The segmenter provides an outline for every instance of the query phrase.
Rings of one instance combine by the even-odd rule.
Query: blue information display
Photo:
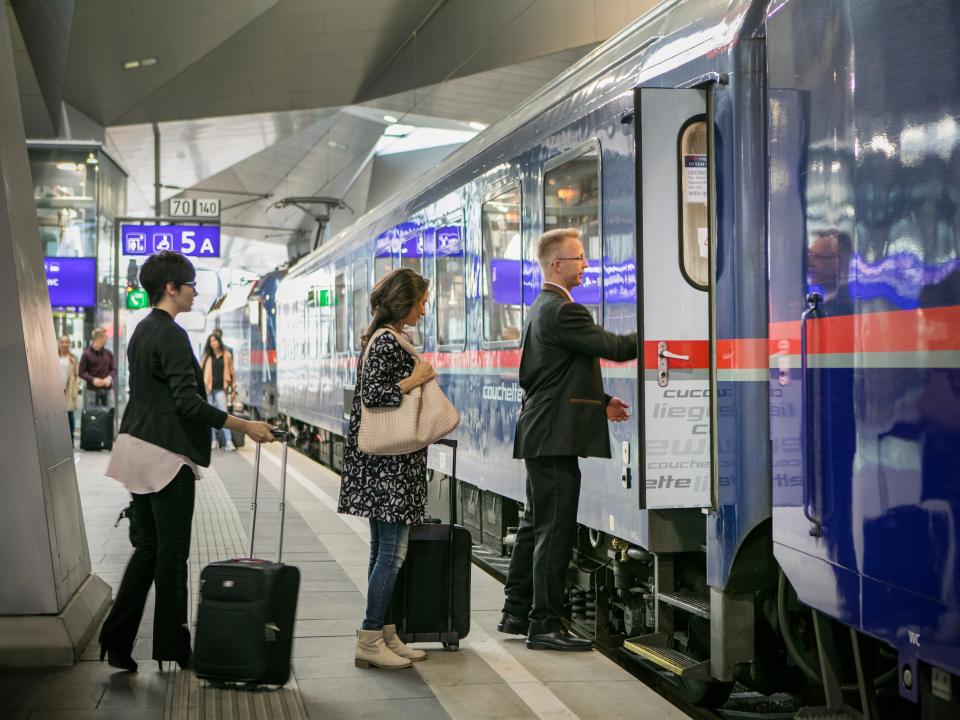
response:
[[[94,307],[96,303],[96,257],[47,257],[44,261],[45,271],[51,306],[56,307]]]
[[[220,225],[146,225],[124,224],[121,228],[121,246],[123,255],[132,256],[143,256],[166,250],[173,250],[186,256],[215,258],[220,256]]]

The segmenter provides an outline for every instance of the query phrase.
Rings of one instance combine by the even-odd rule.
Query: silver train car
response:
[[[371,286],[390,269],[410,266],[431,280],[431,304],[414,335],[462,417],[459,439],[460,521],[472,531],[478,555],[501,568],[524,500],[524,465],[512,459],[513,433],[523,396],[517,381],[523,318],[541,286],[532,246],[543,231],[568,225],[580,228],[591,266],[575,296],[609,332],[640,334],[638,362],[602,365],[607,392],[629,400],[632,420],[609,427],[613,458],[583,460],[579,539],[571,568],[570,621],[599,644],[668,673],[691,701],[722,706],[736,682],[765,693],[787,690],[808,705],[854,705],[872,717],[960,716],[960,639],[950,630],[960,614],[957,539],[940,521],[924,524],[928,506],[960,512],[960,497],[942,480],[960,464],[946,437],[960,422],[936,424],[937,442],[910,471],[889,453],[853,463],[853,454],[879,437],[872,416],[877,405],[902,409],[917,403],[928,377],[955,389],[956,348],[914,333],[917,345],[890,355],[876,330],[891,312],[901,327],[948,317],[960,302],[960,261],[952,223],[926,239],[882,245],[871,238],[903,231],[902,201],[923,164],[897,155],[893,142],[858,137],[858,127],[899,127],[923,155],[917,124],[942,129],[960,117],[956,34],[923,40],[955,11],[948,2],[933,2],[905,24],[895,0],[667,0],[625,29],[420,179],[290,268],[276,292],[277,409],[302,450],[339,470]],[[873,481],[877,466],[912,489],[901,496],[936,499],[864,516],[856,487]],[[904,516],[926,531],[912,535],[912,575],[920,585],[864,570],[849,547],[867,551],[873,568],[902,564]],[[446,455],[430,450],[430,511],[442,517],[449,481]],[[906,283],[903,254],[932,259],[928,245],[953,249]],[[928,436],[919,410],[892,441],[900,447]],[[868,88],[854,82],[851,57],[875,69]],[[917,96],[935,67],[942,92]],[[848,282],[848,268],[862,268],[861,283]]]

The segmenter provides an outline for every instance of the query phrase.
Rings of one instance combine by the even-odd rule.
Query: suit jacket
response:
[[[533,304],[524,324],[519,379],[524,392],[523,403],[515,434],[514,458],[529,458],[552,456],[611,457],[606,412],[608,397],[604,392],[599,358],[625,362],[638,357],[637,333],[623,336],[610,333],[595,323],[587,308],[570,300],[559,290],[546,286]]]
[[[210,462],[210,427],[223,428],[228,414],[207,403],[203,396],[203,374],[192,350],[187,332],[166,312],[155,308],[134,330],[127,348],[130,392],[129,398],[120,427],[120,431],[187,457],[200,466],[208,466]]]

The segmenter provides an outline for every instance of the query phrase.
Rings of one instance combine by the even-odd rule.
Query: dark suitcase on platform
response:
[[[250,557],[212,563],[202,570],[194,655],[194,670],[199,678],[222,682],[239,682],[254,686],[264,684],[283,685],[289,680],[295,615],[300,582],[299,568],[281,564],[284,525],[287,453],[287,435],[278,430],[277,435],[282,441],[280,520],[277,559],[273,562],[254,558],[254,546],[261,447],[257,445],[250,529]]]
[[[81,418],[80,449],[85,450],[91,450],[112,449],[113,439],[114,409],[103,406],[93,406],[82,409]]]
[[[428,523],[411,528],[406,558],[399,574],[391,604],[391,616],[397,627],[398,634],[404,642],[441,642],[446,650],[456,651],[459,647],[459,641],[468,635],[470,626],[471,564],[472,539],[468,530],[456,524],[456,465],[457,441],[444,439],[436,443],[452,448],[453,457],[450,487],[450,524]]]

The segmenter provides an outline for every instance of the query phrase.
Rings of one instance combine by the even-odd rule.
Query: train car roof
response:
[[[658,73],[718,49],[730,47],[744,28],[751,8],[766,5],[766,0],[665,0],[606,41],[527,99],[509,114],[454,151],[438,165],[413,183],[370,210],[319,248],[303,257],[289,270],[292,276],[299,275],[338,251],[341,245],[359,231],[378,229],[397,209],[411,206],[427,191],[548,110],[579,91],[588,90],[594,96],[622,91],[622,83],[598,82],[614,68],[632,58],[636,60],[626,80],[637,86],[654,67]]]

